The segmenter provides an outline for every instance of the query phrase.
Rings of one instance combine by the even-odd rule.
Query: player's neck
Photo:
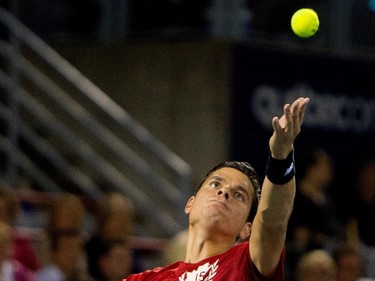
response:
[[[213,235],[211,233],[207,233],[203,231],[199,231],[199,232],[190,229],[188,237],[186,255],[185,262],[192,263],[196,263],[204,259],[217,255],[221,254],[225,252],[234,246],[234,242],[226,237],[221,237],[217,234]]]

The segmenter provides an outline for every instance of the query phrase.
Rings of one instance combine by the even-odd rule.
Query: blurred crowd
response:
[[[38,235],[40,244],[36,245],[30,235],[26,235],[16,227],[16,218],[21,209],[20,202],[15,189],[2,182],[0,188],[0,280],[5,281],[118,281],[132,273],[146,270],[140,261],[131,242],[134,233],[135,217],[135,210],[132,202],[122,194],[110,192],[99,202],[94,205],[87,204],[80,196],[68,192],[53,196],[49,203],[47,219]],[[375,159],[369,158],[351,167],[350,176],[338,181],[335,162],[328,151],[321,147],[310,147],[296,154],[297,176],[297,190],[294,209],[291,216],[287,234],[286,253],[285,281],[375,281]],[[158,262],[162,266],[184,259],[187,231],[182,231],[171,238],[163,249]],[[93,228],[89,234],[83,231],[89,212],[93,218]]]
[[[3,182],[0,187],[0,281],[111,281],[120,280],[133,272],[138,271],[137,266],[130,243],[130,238],[133,231],[134,211],[132,202],[122,195],[114,192],[108,193],[102,201],[92,207],[79,196],[71,193],[62,193],[51,198],[47,210],[48,214],[43,229],[36,235],[21,231],[15,224],[17,214],[20,210],[20,203],[14,190]],[[83,230],[88,211],[94,216],[93,228],[89,235]]]
[[[297,169],[296,178],[297,188],[294,208],[289,222],[286,245],[287,255],[287,264],[286,268],[287,280],[299,281],[312,280],[335,280],[339,281],[360,280],[375,280],[375,158],[364,158],[356,164],[348,163],[348,170],[344,175],[337,173],[337,165],[327,149],[312,146],[300,151],[296,156],[296,165]]]

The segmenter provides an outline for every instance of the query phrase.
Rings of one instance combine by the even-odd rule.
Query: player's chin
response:
[[[220,221],[224,221],[229,218],[229,216],[228,212],[225,208],[216,206],[209,206],[209,207],[205,209],[203,216],[211,220]]]

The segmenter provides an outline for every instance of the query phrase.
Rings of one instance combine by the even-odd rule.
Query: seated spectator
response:
[[[12,227],[12,257],[21,263],[32,271],[36,271],[41,268],[41,263],[36,253],[36,251],[29,238],[23,235],[15,230],[15,224],[17,215],[20,210],[19,202],[18,202],[14,192],[11,187],[4,182],[0,182],[0,221],[4,222],[8,224]]]
[[[358,247],[354,245],[345,244],[341,245],[334,250],[333,255],[336,264],[337,270],[337,281],[366,281],[375,280],[375,279],[364,278],[364,261],[360,251]]]
[[[4,222],[0,221],[0,281],[35,281],[32,271],[25,266],[17,260],[11,257],[13,244],[12,235],[12,230],[11,226]]]
[[[163,253],[163,258],[165,262],[165,265],[168,265],[178,261],[185,260],[186,250],[187,238],[188,230],[186,229],[175,234],[172,238],[167,245],[167,246]]]
[[[66,281],[70,280],[74,281],[89,280],[86,271],[86,260],[83,249],[83,245],[82,228],[85,211],[84,205],[75,194],[65,193],[60,195],[54,203],[50,212],[46,229],[50,247],[50,263],[46,265],[37,273],[37,281]]]
[[[365,276],[371,278],[375,279],[375,206],[375,159],[369,160],[368,159],[360,165],[356,178],[355,185],[357,188],[357,201],[354,207],[354,212],[353,216],[354,222],[357,228],[358,241],[360,244],[361,251],[364,258]]]
[[[329,255],[327,251],[319,249],[309,251],[302,255],[300,259],[297,264],[296,271],[296,281],[332,281],[336,280],[336,266],[333,258]]]
[[[296,183],[297,187],[294,207],[291,216],[288,227],[287,236],[287,273],[293,275],[295,265],[301,255],[308,251],[315,249],[325,249],[329,251],[334,247],[334,245],[343,239],[344,227],[339,221],[336,215],[336,207],[328,191],[333,181],[335,173],[335,167],[332,159],[326,150],[320,147],[310,147],[299,151],[299,156],[295,159],[299,168],[296,174]]]
[[[91,241],[91,243],[95,244],[95,252],[93,248],[90,257],[89,255],[89,260],[92,260],[91,266],[89,271],[94,280],[99,281],[116,281],[121,280],[122,276],[128,276],[132,271],[132,257],[130,253],[129,243],[125,240],[121,240],[105,239],[96,235]]]
[[[110,192],[103,200],[100,204],[96,214],[97,226],[92,236],[85,245],[86,253],[88,260],[88,269],[91,276],[97,281],[109,281],[120,280],[131,273],[135,272],[134,259],[130,243],[130,238],[133,232],[134,212],[132,202],[121,194],[114,192]]]

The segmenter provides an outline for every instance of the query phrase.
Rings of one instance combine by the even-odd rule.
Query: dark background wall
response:
[[[56,45],[57,51],[61,54],[126,110],[152,133],[192,166],[195,181],[199,181],[204,173],[215,164],[226,159],[229,155],[230,99],[230,49],[228,43],[211,41],[200,42],[139,43],[98,46],[94,44]]]

